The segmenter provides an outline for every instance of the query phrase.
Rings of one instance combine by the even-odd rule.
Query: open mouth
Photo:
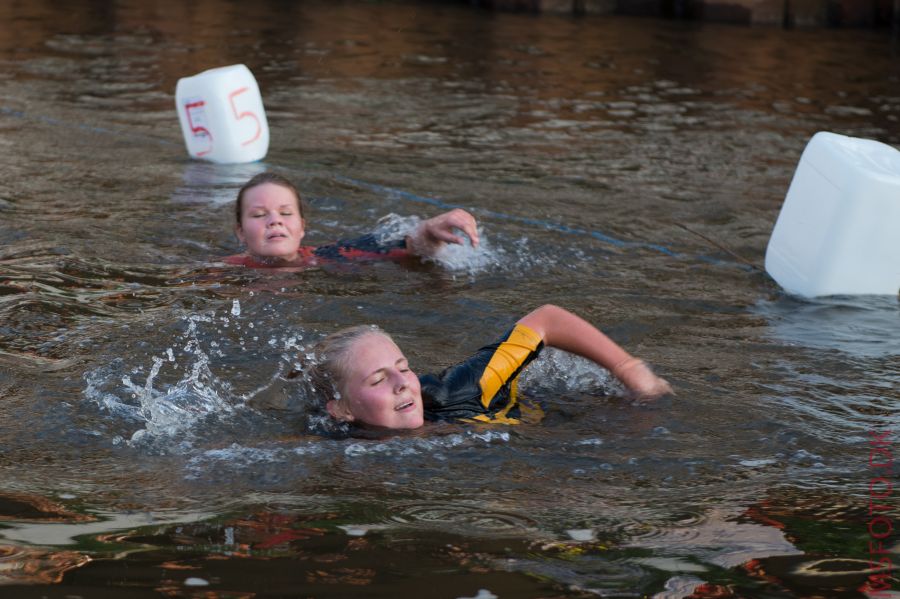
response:
[[[265,239],[269,240],[287,238],[287,235],[283,233],[276,233],[270,235]]]
[[[395,407],[395,411],[403,411],[411,408],[414,407],[414,402],[411,400],[403,402]]]

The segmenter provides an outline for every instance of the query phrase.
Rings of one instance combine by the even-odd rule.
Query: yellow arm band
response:
[[[485,368],[479,381],[482,405],[487,409],[491,401],[502,387],[517,371],[542,341],[541,336],[525,325],[517,324],[506,340],[501,343]],[[511,385],[510,407],[514,404],[516,397],[516,384]]]

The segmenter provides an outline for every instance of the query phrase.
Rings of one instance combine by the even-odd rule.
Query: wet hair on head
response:
[[[327,394],[335,392],[343,395],[343,386],[349,366],[347,359],[350,350],[354,343],[366,335],[374,334],[383,336],[393,341],[391,337],[386,332],[376,325],[360,325],[339,330],[318,341],[313,349],[315,357],[315,363],[310,373],[314,384],[318,390]]]
[[[275,172],[267,171],[258,174],[254,176],[241,187],[237,195],[235,207],[235,213],[236,223],[240,225],[241,221],[243,197],[248,190],[257,186],[269,183],[281,186],[291,191],[296,198],[300,217],[304,218],[303,203],[299,191],[289,179]]]

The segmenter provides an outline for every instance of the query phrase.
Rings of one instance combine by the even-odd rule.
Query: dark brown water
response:
[[[813,132],[824,130],[900,145],[900,69],[885,31],[788,31],[621,18],[573,19],[489,13],[450,4],[335,2],[44,2],[0,5],[0,555],[0,597],[478,596],[487,597],[639,596],[856,597],[869,573],[869,432],[897,430],[900,344],[900,308],[893,297],[795,299],[741,260],[759,264],[799,155]],[[307,431],[303,386],[282,380],[308,343],[341,326],[375,321],[394,333],[420,372],[460,359],[537,304],[561,303],[596,323],[674,382],[678,396],[638,407],[622,399],[604,372],[552,351],[529,371],[526,388],[547,407],[543,424],[511,428],[444,426],[384,439],[330,439]],[[215,261],[239,249],[230,232],[230,203],[242,181],[268,167],[296,179],[312,206],[309,242],[323,242],[367,231],[384,215],[399,215],[381,229],[400,230],[408,218],[462,205],[478,216],[486,243],[482,251],[460,250],[430,265],[372,264],[283,273],[226,268]],[[183,76],[236,62],[248,65],[259,82],[273,135],[268,157],[260,165],[216,166],[187,160],[174,109],[174,84]]]

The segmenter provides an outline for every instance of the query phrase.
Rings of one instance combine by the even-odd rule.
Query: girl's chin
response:
[[[424,423],[424,419],[421,414],[415,416],[411,416],[405,420],[403,424],[403,428],[408,429],[416,429],[421,427]]]
[[[395,430],[414,430],[422,427],[424,423],[424,419],[421,413],[412,413],[403,415],[401,418],[396,419],[385,427]]]
[[[354,421],[354,427],[373,431],[394,431],[398,432],[419,429],[424,425],[424,418],[408,419],[381,424],[376,424],[360,421]]]

